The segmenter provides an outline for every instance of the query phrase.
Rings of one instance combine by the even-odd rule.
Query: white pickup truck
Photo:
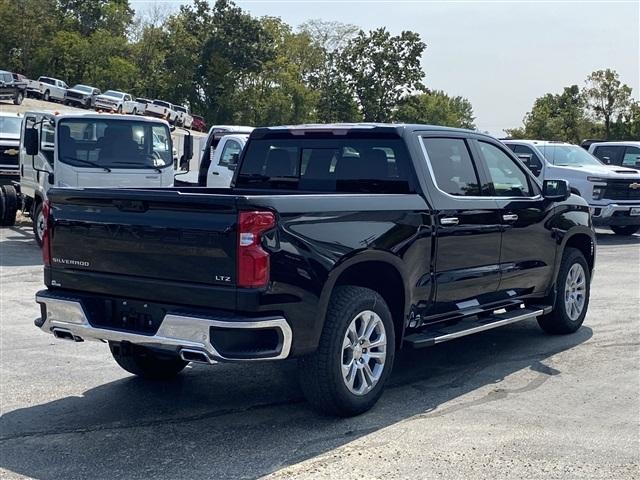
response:
[[[108,90],[95,98],[95,109],[125,114],[135,114],[136,104],[131,95],[123,92]]]
[[[190,114],[188,107],[178,105],[174,105],[174,109],[177,113],[177,117],[176,124],[183,127],[187,128],[191,128],[193,122],[193,118]]]
[[[503,140],[505,144],[524,161],[527,166],[541,181],[547,179],[563,179],[569,182],[572,192],[582,197],[589,203],[594,226],[609,227],[617,235],[631,235],[640,230],[640,171],[614,165],[606,165],[579,146],[563,142],[532,140]]]
[[[147,106],[145,113],[147,115],[152,116],[163,119],[167,121],[171,124],[175,124],[178,118],[178,114],[174,107],[171,103],[156,99]]]
[[[64,102],[68,86],[64,81],[46,76],[41,76],[36,80],[29,80],[27,86],[27,94],[32,97],[39,98],[45,101],[53,101]]]
[[[614,142],[600,142],[592,143],[589,147],[589,153],[597,157],[604,163],[608,165],[615,165],[640,170],[640,141],[616,141]]]

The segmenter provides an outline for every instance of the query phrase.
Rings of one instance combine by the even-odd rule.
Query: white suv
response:
[[[580,146],[562,142],[531,140],[502,140],[505,144],[521,158],[527,166],[541,181],[545,179],[564,179],[569,181],[572,192],[584,198],[590,206],[594,225],[598,226],[609,227],[618,235],[630,235],[640,230],[640,173],[635,170],[603,163]]]

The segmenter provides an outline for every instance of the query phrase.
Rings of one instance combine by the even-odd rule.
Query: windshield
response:
[[[6,117],[0,116],[0,137],[7,135],[15,136],[16,135],[20,135],[20,131],[22,119],[18,117]]]
[[[122,98],[124,95],[123,93],[109,90],[102,95],[118,98]]]
[[[154,100],[153,103],[153,104],[169,108],[170,106],[171,105],[167,102],[162,101],[158,100]]]
[[[93,89],[91,87],[83,85],[75,85],[72,89],[80,91],[87,92],[91,93]]]
[[[184,107],[176,106],[175,105],[175,110],[185,113],[186,113],[186,109]]]
[[[595,165],[602,165],[602,163],[595,157],[590,154],[583,148],[575,145],[547,145],[538,147],[542,152],[545,158],[554,165],[561,166],[568,166],[577,167]]]
[[[172,147],[169,129],[165,125],[133,120],[95,119],[69,119],[59,121],[58,138],[58,155],[61,162],[78,167],[123,168],[164,168],[172,164]]]

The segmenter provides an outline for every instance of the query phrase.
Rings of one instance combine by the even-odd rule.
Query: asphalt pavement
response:
[[[245,365],[191,366],[178,378],[165,384],[138,379],[121,370],[111,358],[106,345],[92,342],[74,343],[57,340],[32,326],[39,313],[33,294],[43,286],[40,253],[33,240],[29,220],[22,218],[16,228],[0,229],[0,478],[54,479],[236,479],[266,477],[270,479],[523,478],[554,478],[623,479],[640,478],[640,234],[625,239],[603,231],[598,235],[598,256],[589,312],[582,330],[570,336],[548,336],[531,320],[422,350],[401,352],[386,392],[373,410],[353,419],[336,419],[315,414],[302,397],[294,361]]]

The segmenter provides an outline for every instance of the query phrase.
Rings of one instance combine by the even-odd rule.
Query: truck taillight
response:
[[[269,259],[269,255],[261,246],[261,234],[275,226],[275,218],[272,212],[265,211],[253,211],[249,212],[240,212],[238,216],[238,241],[237,264],[237,287],[254,288],[266,286],[269,280],[269,272],[270,268]]]
[[[42,248],[42,253],[43,263],[46,267],[51,265],[50,244],[50,209],[49,200],[44,200],[42,207],[43,225]]]

